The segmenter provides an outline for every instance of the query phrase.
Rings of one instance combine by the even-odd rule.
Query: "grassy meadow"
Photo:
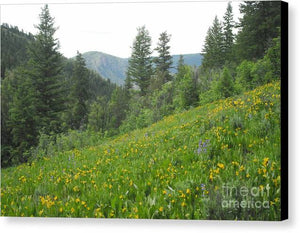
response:
[[[92,146],[86,146],[66,151],[61,151],[54,155],[43,154],[40,159],[14,167],[1,170],[1,216],[10,216],[120,218],[201,219],[262,220],[280,220],[280,82],[272,82],[241,95],[220,100],[177,114],[169,116],[149,127],[116,137],[102,140]],[[234,203],[239,206],[231,206],[227,204]]]

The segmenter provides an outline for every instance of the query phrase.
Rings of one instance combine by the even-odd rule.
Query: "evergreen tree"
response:
[[[157,56],[154,60],[156,67],[156,74],[160,74],[161,75],[163,79],[163,83],[165,83],[172,80],[172,76],[169,71],[172,65],[172,57],[170,54],[170,46],[167,44],[170,42],[170,38],[171,36],[167,34],[166,30],[165,32],[161,33],[157,47],[157,48],[154,49],[158,52],[158,58]]]
[[[55,132],[60,132],[60,117],[65,107],[62,86],[62,55],[58,52],[59,46],[58,41],[53,37],[56,30],[54,26],[54,19],[50,15],[48,5],[45,5],[40,15],[40,24],[36,27],[39,31],[35,37],[35,41],[29,46],[29,54],[30,58],[29,63],[29,69],[31,81],[35,95],[36,100],[35,105],[38,121],[37,119],[38,128],[46,133]]]
[[[129,79],[135,83],[140,89],[142,96],[146,95],[147,90],[150,83],[150,80],[153,73],[152,69],[151,46],[151,38],[147,29],[143,26],[137,29],[138,33],[133,44],[131,57],[129,61],[129,64],[127,72]]]
[[[179,71],[181,67],[185,66],[184,65],[184,59],[183,55],[180,55],[179,58],[177,66],[177,71]]]
[[[180,80],[180,78],[184,76],[185,72],[184,65],[185,67],[183,55],[180,55],[177,66],[177,72],[175,76],[175,80],[176,82]]]
[[[104,97],[98,97],[96,101],[94,101],[91,105],[91,110],[88,117],[88,129],[93,131],[98,132],[104,133],[107,128],[108,116],[107,111],[108,113],[108,109],[107,102]]]
[[[278,36],[278,37],[273,39],[273,41],[274,45],[268,49],[267,53],[266,54],[265,59],[269,59],[271,64],[271,66],[270,70],[272,73],[273,78],[278,78],[278,80],[281,76],[281,41],[280,32]]]
[[[109,122],[109,128],[114,131],[116,131],[119,127],[126,116],[126,112],[128,109],[128,101],[129,101],[126,95],[126,89],[123,87],[118,87],[113,91],[111,99],[109,103],[109,115],[110,113]]]
[[[25,152],[32,146],[36,145],[37,141],[38,130],[37,126],[36,109],[35,102],[36,104],[35,93],[30,78],[25,68],[19,67],[14,73],[14,82],[15,86],[13,88],[14,91],[10,108],[9,109],[9,114],[8,125],[11,130],[11,138],[12,136],[10,155],[7,162],[11,163],[26,162],[28,158],[27,157]]]
[[[224,44],[223,46],[224,50],[225,62],[229,63],[233,58],[233,52],[232,52],[234,40],[234,36],[233,31],[234,25],[232,7],[230,1],[227,6],[226,12],[223,19],[224,19],[223,28],[224,32]]]
[[[195,106],[197,103],[198,99],[198,95],[195,81],[193,78],[193,72],[192,67],[191,67],[187,65],[183,65],[180,69],[176,76],[174,95],[175,93],[174,100],[174,107],[178,109],[185,109],[191,106]]]
[[[240,62],[245,59],[250,60],[256,60],[262,58],[267,50],[272,44],[272,39],[278,36],[278,29],[281,25],[281,1],[246,1],[240,5],[240,11],[243,16],[240,20],[240,25],[239,23],[240,30],[237,36],[236,47],[235,49],[238,61]]]
[[[72,109],[71,114],[72,112],[71,119],[71,125],[73,129],[78,129],[86,124],[87,120],[88,109],[87,102],[89,98],[88,88],[89,88],[88,70],[87,70],[84,58],[82,56],[78,51],[77,53],[76,60],[75,62],[72,80],[73,85],[71,89],[71,93]]]
[[[233,79],[227,67],[224,67],[222,75],[220,81],[219,79],[218,87],[218,91],[221,96],[225,98],[229,97],[234,94],[234,84]]]
[[[202,65],[205,70],[220,68],[224,65],[224,54],[223,43],[224,39],[223,38],[222,27],[220,22],[216,16],[213,22],[213,24],[208,30],[205,40],[203,51],[204,54],[203,57]]]

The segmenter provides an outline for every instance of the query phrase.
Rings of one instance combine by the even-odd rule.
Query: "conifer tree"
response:
[[[225,61],[229,62],[230,61],[231,61],[233,57],[233,53],[232,48],[233,50],[234,36],[233,31],[234,25],[232,8],[231,4],[229,1],[223,20],[224,18],[223,29],[224,37],[224,41],[223,45]]]
[[[205,40],[205,42],[203,50],[204,55],[203,56],[203,60],[202,65],[205,70],[220,68],[224,65],[224,54],[223,43],[224,39],[223,38],[222,27],[220,22],[216,16],[213,22],[213,24],[208,30]]]
[[[48,5],[45,5],[42,9],[40,16],[40,22],[37,26],[38,32],[33,43],[29,46],[29,69],[31,81],[35,95],[36,100],[35,105],[38,121],[37,119],[38,128],[46,133],[55,132],[59,132],[61,120],[60,121],[61,114],[65,108],[62,86],[62,56],[59,52],[59,43],[54,37],[56,30],[54,26],[54,19],[50,15]]]
[[[72,79],[73,85],[71,89],[71,98],[72,106],[71,125],[73,129],[78,129],[86,124],[87,122],[88,109],[87,102],[89,98],[89,94],[88,90],[89,86],[88,71],[86,67],[85,61],[81,54],[77,52]]]
[[[38,130],[37,126],[36,107],[34,104],[36,103],[35,94],[31,81],[30,77],[26,71],[23,67],[18,67],[14,72],[14,85],[13,89],[14,91],[11,104],[10,102],[8,125],[11,130],[11,146],[10,155],[7,162],[17,163],[22,162],[26,162],[28,158],[27,157],[25,152],[32,146],[36,145],[37,141]]]
[[[230,96],[234,93],[234,84],[233,79],[227,67],[224,67],[223,72],[218,84],[218,90],[222,97],[226,98]]]
[[[177,72],[175,76],[175,81],[178,82],[181,78],[182,77],[184,76],[185,72],[184,65],[185,67],[183,55],[180,55],[177,66]]]
[[[156,48],[155,49],[158,53],[158,58],[157,56],[154,60],[156,71],[157,74],[162,76],[163,82],[164,83],[171,81],[172,77],[172,76],[169,71],[172,65],[172,57],[170,54],[170,46],[167,44],[170,42],[170,38],[171,36],[167,34],[166,30],[165,32],[161,33],[160,35],[158,44]]]
[[[146,95],[148,86],[149,86],[151,77],[153,73],[152,68],[152,62],[151,53],[152,55],[151,46],[151,38],[147,29],[143,26],[137,29],[138,33],[134,41],[132,49],[132,53],[131,57],[129,61],[129,66],[127,72],[129,79],[140,88],[140,92],[142,96]]]
[[[245,1],[240,6],[240,11],[243,16],[240,20],[239,26],[240,30],[237,36],[236,45],[235,47],[237,59],[240,63],[244,59],[254,61],[263,57],[268,49],[272,44],[272,39],[278,36],[279,32],[277,28],[281,26],[281,1]]]

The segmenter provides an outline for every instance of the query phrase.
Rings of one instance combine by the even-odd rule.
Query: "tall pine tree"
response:
[[[152,55],[151,46],[151,38],[147,29],[143,26],[137,29],[138,33],[134,41],[132,49],[132,54],[130,59],[128,68],[127,73],[129,81],[130,80],[139,87],[142,96],[146,95],[148,87],[149,86],[151,77],[153,73],[152,68],[152,62],[151,53]]]
[[[245,59],[254,61],[263,57],[267,50],[272,44],[272,39],[278,36],[279,32],[278,27],[282,26],[281,25],[281,1],[246,1],[240,5],[240,11],[243,16],[240,20],[239,26],[240,30],[237,36],[236,44],[236,48],[237,60],[240,62]]]
[[[59,132],[61,122],[60,117],[65,107],[62,86],[62,55],[58,52],[59,46],[58,40],[53,37],[57,29],[54,26],[54,19],[50,15],[48,5],[45,5],[42,9],[40,16],[40,22],[37,26],[38,32],[33,43],[29,46],[29,54],[30,58],[29,63],[29,70],[31,81],[35,95],[36,102],[35,103],[36,113],[38,128],[46,133],[55,132]]]
[[[154,62],[156,66],[156,71],[158,75],[162,76],[163,82],[164,83],[171,81],[172,77],[172,76],[169,71],[172,65],[172,57],[170,54],[170,45],[167,45],[169,44],[171,35],[168,35],[166,31],[160,34],[158,45],[155,49],[158,53],[158,58],[157,56],[154,60]]]
[[[89,91],[88,93],[89,86],[88,71],[86,67],[85,61],[81,53],[77,52],[76,60],[75,61],[73,75],[72,79],[73,85],[71,89],[70,99],[72,104],[72,107],[70,120],[71,120],[70,124],[73,129],[78,129],[82,127],[87,123],[88,109],[87,102],[89,98]]]
[[[205,42],[203,50],[204,55],[203,56],[202,67],[206,70],[220,68],[224,65],[224,61],[223,36],[221,23],[216,16],[213,22],[213,24],[208,30],[205,40]]]
[[[232,52],[234,41],[234,36],[233,31],[234,25],[232,8],[231,4],[229,1],[223,20],[224,20],[223,25],[223,30],[224,30],[223,34],[224,38],[224,42],[223,46],[224,50],[225,64],[227,61],[227,63],[231,61],[233,58],[233,50]]]

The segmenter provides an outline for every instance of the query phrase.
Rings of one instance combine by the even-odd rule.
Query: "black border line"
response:
[[[288,125],[289,127],[288,120],[288,3],[282,1],[281,4],[281,220],[285,220],[288,219],[288,210],[289,212],[288,203],[288,143]]]

